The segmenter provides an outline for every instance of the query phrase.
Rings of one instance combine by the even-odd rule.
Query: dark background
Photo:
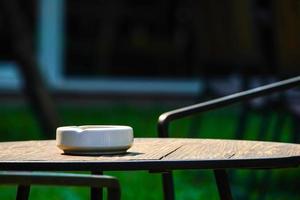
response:
[[[235,0],[223,1],[212,0],[208,1],[182,1],[178,0],[174,1],[164,0],[143,1],[95,0],[86,1],[76,0],[65,0],[65,31],[64,72],[66,76],[78,75],[91,76],[109,76],[120,77],[124,76],[161,77],[195,77],[220,74],[225,75],[236,72],[248,75],[268,74],[282,76],[298,73],[300,61],[300,21],[299,16],[300,8],[299,1],[295,0],[282,1],[278,0],[249,0],[239,1]],[[36,46],[37,9],[38,1],[32,0],[26,2],[19,0],[20,5],[33,37],[33,47]],[[5,19],[1,15],[1,6],[0,9],[0,59],[12,60],[11,43]]]

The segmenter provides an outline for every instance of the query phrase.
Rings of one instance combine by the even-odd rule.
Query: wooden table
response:
[[[296,144],[235,140],[199,139],[152,138],[136,138],[133,145],[125,154],[115,155],[89,156],[84,156],[64,155],[62,151],[56,147],[56,143],[54,140],[36,141],[4,142],[0,143],[0,170],[46,171],[89,171],[93,172],[104,171],[141,170],[145,170],[162,172],[170,170],[185,169],[218,169],[265,168],[279,168],[298,167],[300,164],[300,145]]]

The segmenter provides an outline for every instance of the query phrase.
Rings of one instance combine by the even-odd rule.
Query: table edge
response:
[[[192,169],[250,169],[291,168],[295,168],[300,166],[300,156],[295,156],[291,157],[276,158],[254,159],[240,159],[218,160],[188,160],[184,161],[180,160],[142,160],[120,161],[99,162],[91,161],[80,162],[72,161],[68,162],[64,161],[60,162],[38,161],[6,161],[0,162],[0,170],[41,171],[91,171],[95,170],[112,171],[122,171],[141,170],[160,171]]]

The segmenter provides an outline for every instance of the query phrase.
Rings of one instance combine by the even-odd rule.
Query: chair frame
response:
[[[164,137],[169,137],[169,126],[170,122],[207,111],[215,109],[224,107],[236,103],[240,103],[259,97],[268,95],[276,92],[280,92],[296,87],[300,85],[300,76],[295,77],[281,81],[263,86],[241,92],[226,96],[190,106],[184,107],[167,112],[160,115],[158,121],[158,131],[159,137],[166,138]],[[219,193],[220,199],[225,200],[231,200],[232,196],[226,170],[221,170],[215,169],[214,172],[215,177]],[[162,174],[163,183],[164,199],[167,200],[171,200],[175,199],[173,177],[171,172]]]
[[[72,186],[84,186],[94,188],[102,188],[106,187],[108,192],[107,200],[120,200],[121,193],[119,181],[115,177],[103,175],[93,175],[62,173],[38,172],[20,172],[4,171],[0,171],[0,184],[10,184],[8,185],[14,184],[19,185],[16,198],[18,200],[27,200],[29,197],[30,189],[30,185],[49,185]]]

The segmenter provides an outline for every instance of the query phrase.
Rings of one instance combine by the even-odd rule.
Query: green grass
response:
[[[59,107],[59,113],[62,117],[63,125],[106,124],[119,124],[133,126],[135,137],[154,137],[157,135],[156,126],[158,115],[172,108],[160,105],[143,106],[133,105],[65,105]],[[232,184],[233,193],[236,199],[261,199],[262,193],[266,193],[266,199],[299,199],[297,194],[298,188],[294,185],[299,185],[299,170],[276,170],[267,180],[263,180],[266,176],[262,170],[255,173],[247,170],[236,170],[233,177]],[[205,113],[194,118],[189,118],[177,121],[171,124],[171,136],[176,137],[230,138],[234,138],[234,135],[237,123],[238,110],[235,106],[221,110]],[[43,135],[34,116],[28,107],[21,105],[10,104],[6,105],[0,105],[0,140],[4,141],[38,139],[42,139]],[[117,176],[120,180],[122,188],[122,199],[150,199],[157,200],[162,199],[162,195],[161,178],[160,174],[143,171],[136,171],[132,172],[107,172],[106,174]],[[175,171],[175,182],[177,199],[188,199],[192,200],[203,199],[218,199],[218,197],[213,175],[211,171],[204,170],[200,171],[194,170],[189,170],[185,171]],[[33,186],[31,193],[31,199],[63,199],[89,199],[89,190],[85,188],[65,187],[51,187]],[[257,112],[251,112],[245,136],[246,139],[257,139],[261,120],[261,113]],[[11,186],[0,186],[0,200],[13,199],[15,194],[15,187]],[[289,117],[286,122],[280,141],[289,141],[291,133],[292,127]],[[249,185],[245,184],[250,177],[255,177],[257,181],[251,185],[252,190],[248,190]],[[265,140],[271,140],[273,128],[269,128],[265,136]],[[271,126],[276,118],[275,112],[271,116]],[[195,130],[199,131],[191,131],[191,127]]]

